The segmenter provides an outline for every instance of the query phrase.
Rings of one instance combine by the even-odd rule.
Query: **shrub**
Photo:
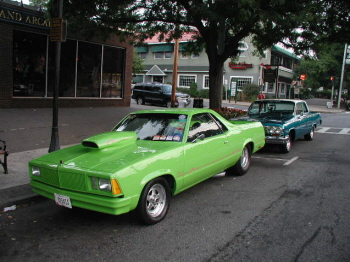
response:
[[[199,97],[204,98],[209,98],[209,89],[201,89],[199,92]]]
[[[214,110],[215,111],[223,117],[228,120],[239,117],[244,116],[247,114],[247,111],[243,110],[237,109],[226,107],[222,107],[222,108]]]
[[[254,84],[247,84],[243,87],[242,92],[242,100],[248,101],[252,101],[256,100],[257,96],[258,96],[260,91],[260,87],[258,85]]]
[[[189,93],[191,97],[198,97],[199,93],[197,87],[197,83],[194,82],[190,84]]]

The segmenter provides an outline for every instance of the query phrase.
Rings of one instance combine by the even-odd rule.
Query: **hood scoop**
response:
[[[91,148],[101,149],[111,147],[122,147],[130,145],[135,143],[137,136],[135,132],[119,131],[115,131],[113,132],[107,132],[92,136],[82,141],[82,144],[84,147]]]

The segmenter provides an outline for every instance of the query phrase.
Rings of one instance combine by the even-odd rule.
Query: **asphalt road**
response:
[[[267,148],[253,156],[251,168],[244,177],[227,177],[218,175],[172,198],[170,211],[165,220],[154,226],[141,226],[132,212],[118,217],[75,208],[71,210],[56,206],[53,201],[43,200],[18,207],[15,211],[0,214],[0,260],[5,261],[162,261],[305,261],[350,261],[350,215],[350,198],[349,155],[350,135],[345,132],[350,126],[350,113],[343,112],[339,114],[324,115],[323,127],[329,127],[326,131],[317,130],[313,141],[297,140],[289,154],[281,154],[273,147]]]

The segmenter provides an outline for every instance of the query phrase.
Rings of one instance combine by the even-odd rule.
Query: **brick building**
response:
[[[55,43],[50,41],[50,24],[45,18],[45,13],[34,6],[23,5],[19,2],[5,0],[0,2],[0,108],[52,107],[52,100],[55,76]],[[59,101],[59,107],[130,106],[133,53],[133,47],[126,41],[121,43],[116,36],[111,36],[105,42],[98,39],[85,39],[70,31],[68,26],[67,40],[61,44],[61,55]]]

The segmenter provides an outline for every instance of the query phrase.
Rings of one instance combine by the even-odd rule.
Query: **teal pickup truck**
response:
[[[306,102],[302,100],[284,99],[268,99],[264,100],[259,100],[252,103],[248,110],[248,116],[261,122],[264,126],[266,139],[266,144],[279,144],[281,153],[288,153],[291,149],[293,141],[303,137],[307,140],[311,141],[314,136],[314,131],[317,126],[321,125],[322,121],[320,113],[314,112],[310,112],[309,108]]]

